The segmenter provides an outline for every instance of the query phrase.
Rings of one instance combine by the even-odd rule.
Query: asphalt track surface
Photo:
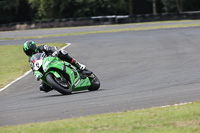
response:
[[[74,93],[70,95],[63,96],[55,91],[47,93],[40,93],[38,87],[40,83],[35,80],[32,73],[19,81],[13,84],[5,90],[0,93],[0,126],[12,125],[36,122],[55,120],[82,116],[105,113],[114,112],[144,108],[167,105],[172,104],[195,101],[200,99],[200,58],[200,27],[193,27],[189,28],[181,28],[139,31],[135,31],[112,33],[108,33],[68,36],[64,37],[54,37],[46,39],[34,39],[37,43],[52,42],[58,42],[71,43],[67,50],[71,56],[83,63],[97,75],[101,82],[101,86],[100,90],[92,92],[87,91]],[[11,40],[0,42],[1,44],[21,44],[26,40]]]

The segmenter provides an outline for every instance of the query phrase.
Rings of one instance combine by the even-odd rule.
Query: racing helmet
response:
[[[23,46],[23,50],[27,56],[31,56],[37,52],[37,48],[35,42],[31,40],[27,41],[26,41]]]

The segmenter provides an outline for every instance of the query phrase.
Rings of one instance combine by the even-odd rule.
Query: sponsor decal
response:
[[[79,85],[81,86],[86,82],[84,81]]]
[[[74,83],[73,88],[77,86],[79,84],[80,80],[80,78]]]

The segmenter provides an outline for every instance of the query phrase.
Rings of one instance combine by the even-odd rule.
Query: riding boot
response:
[[[80,70],[84,70],[86,68],[85,65],[84,65],[80,63],[74,59],[72,59],[71,64],[75,66]]]
[[[48,92],[54,89],[44,83],[43,82],[41,83],[39,88],[41,92]]]

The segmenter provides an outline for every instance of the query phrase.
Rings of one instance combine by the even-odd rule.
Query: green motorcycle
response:
[[[47,85],[51,87],[55,90],[59,92],[64,95],[70,94],[75,91],[80,91],[85,90],[94,91],[99,89],[100,87],[100,82],[96,75],[92,72],[86,69],[82,71],[77,69],[76,67],[67,62],[63,61],[57,57],[48,56],[47,57],[45,53],[37,53],[30,58],[33,62],[32,66],[34,71],[34,76],[37,76],[38,81],[40,79]]]

